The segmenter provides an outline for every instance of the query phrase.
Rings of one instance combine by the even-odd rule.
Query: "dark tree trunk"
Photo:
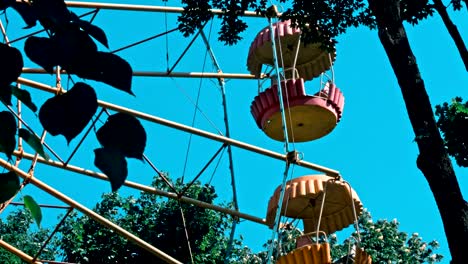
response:
[[[468,51],[466,46],[461,35],[456,26],[452,21],[450,18],[446,8],[443,3],[442,0],[433,0],[435,10],[438,12],[442,19],[444,24],[446,27],[450,35],[454,41],[457,48],[459,52],[466,69],[468,72]]]
[[[468,203],[463,199],[453,167],[444,147],[443,142],[437,127],[431,105],[413,53],[409,44],[404,26],[400,17],[399,0],[369,0],[370,6],[377,20],[379,38],[386,52],[399,84],[406,106],[410,121],[414,131],[417,144],[420,152],[417,161],[417,165],[424,175],[428,182],[437,204],[442,219],[452,258],[452,263],[460,264],[468,263]]]

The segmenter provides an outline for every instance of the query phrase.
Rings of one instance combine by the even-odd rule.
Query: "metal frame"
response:
[[[90,217],[168,263],[180,263],[180,262],[84,206],[67,196],[34,177],[34,167],[37,162],[103,180],[109,180],[104,174],[71,165],[57,157],[60,161],[46,160],[38,156],[26,153],[22,150],[21,141],[19,139],[19,149],[13,153],[18,157],[17,162],[13,165],[0,158],[0,166],[15,172],[25,180],[24,185],[30,183],[55,197],[68,205],[68,211],[75,209]],[[289,163],[288,155],[275,152],[230,138],[229,131],[229,124],[226,123],[226,136],[215,134],[168,120],[163,118],[123,107],[103,101],[98,101],[99,106],[106,109],[129,114],[143,120],[169,127],[226,144],[228,148],[233,191],[235,196],[235,188],[233,161],[231,146],[236,147]],[[169,71],[133,71],[133,77],[165,77],[188,78],[210,78],[217,79],[222,90],[224,112],[226,122],[228,117],[225,94],[225,79],[240,79],[249,80],[258,79],[254,75],[239,73],[223,73],[202,30],[200,30],[203,39],[218,72],[172,72],[177,63]],[[124,185],[131,188],[161,196],[231,215],[236,218],[240,218],[261,224],[266,226],[266,220],[240,212],[236,203],[235,210],[218,206],[193,199],[174,192],[168,192],[144,185],[129,181],[125,181]],[[75,8],[91,8],[96,10],[85,14],[95,14],[100,10],[117,10],[174,13],[180,13],[184,10],[179,7],[173,7],[89,2],[67,1],[67,6]],[[57,81],[56,86],[51,86],[21,77],[17,81],[18,85],[21,84],[44,91],[57,94],[63,92],[59,80],[60,74],[66,73],[56,68]],[[335,170],[319,165],[301,160],[294,160],[293,164],[321,172],[333,177],[340,177],[340,173]],[[0,239],[0,246],[15,254],[28,263],[43,263],[30,256]],[[21,158],[29,159],[33,161],[30,171],[26,172],[18,168]],[[23,74],[46,74],[45,70],[33,68],[23,68]],[[255,12],[247,11],[243,16],[250,17],[263,17]],[[0,24],[5,42],[10,43],[0,20]],[[210,11],[216,15],[223,15],[223,10],[214,9]],[[19,102],[17,116],[21,123],[21,105]],[[171,32],[174,30],[143,40],[146,41]],[[192,41],[182,54],[179,60],[184,56],[186,50],[190,48]],[[267,78],[268,74],[261,74],[260,79]],[[43,142],[46,135],[45,130],[41,137]],[[127,47],[131,47],[144,41],[140,41]],[[62,263],[64,262],[46,261],[52,263]],[[60,207],[58,206],[44,205],[48,207]],[[20,2],[25,0],[16,0]],[[12,108],[8,109],[13,112]],[[60,224],[55,229],[59,228]]]

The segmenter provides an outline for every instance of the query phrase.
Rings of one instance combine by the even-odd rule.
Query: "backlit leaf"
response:
[[[8,85],[11,83],[16,81],[20,75],[22,71],[23,65],[23,59],[21,54],[19,50],[2,43],[0,43],[0,59],[1,57],[0,66],[0,87],[4,85]]]
[[[0,0],[0,10],[2,11],[11,6],[15,3],[15,0]]]
[[[25,196],[24,197],[24,204],[26,208],[30,211],[38,227],[40,227],[40,226],[42,219],[42,212],[40,207],[37,203],[31,196],[27,195]]]
[[[97,51],[97,46],[88,34],[80,29],[77,25],[71,24],[66,27],[66,29],[56,33],[51,39],[54,49],[53,53],[57,54],[58,64],[70,73],[74,73],[76,70],[80,70],[82,65],[88,63],[90,57],[91,59]]]
[[[133,72],[131,67],[128,62],[116,55],[111,53],[102,52],[98,52],[90,56],[85,64],[79,65],[74,65],[76,68],[71,72],[82,78],[103,82],[127,93],[134,95],[131,90],[132,76]]]
[[[38,111],[37,110],[37,106],[32,102],[32,99],[30,93],[27,91],[19,88],[13,85],[11,85],[11,90],[13,95],[34,112]]]
[[[19,177],[13,172],[9,171],[11,172],[4,173],[0,173],[0,204],[5,202],[12,198],[15,194],[19,191],[20,185]]]
[[[108,177],[111,184],[112,191],[117,191],[123,184],[126,179],[128,174],[127,163],[124,156],[121,152],[116,149],[108,148],[99,148],[94,150],[95,154],[95,158],[94,165],[99,169]]]
[[[12,90],[10,86],[11,85],[7,85],[3,84],[4,85],[0,85],[0,100],[5,104],[10,106],[12,105],[11,101],[12,97]]]
[[[96,93],[93,88],[86,84],[79,82],[74,85],[67,93],[61,95],[57,95],[49,99],[44,103],[39,112],[39,119],[44,128],[53,136],[61,134],[66,138],[68,143],[80,133],[86,126],[96,112],[98,106]]]
[[[48,72],[52,74],[54,66],[58,65],[58,60],[57,55],[54,51],[54,46],[52,42],[49,38],[37,37],[33,36],[28,38],[25,42],[24,50],[26,54],[29,59],[43,68]]]
[[[36,24],[37,19],[38,21],[38,15],[36,11],[29,3],[23,2],[19,2],[13,1],[16,2],[11,5],[20,15],[23,19],[25,21],[26,25],[25,29],[34,27]]]
[[[54,32],[62,28],[67,25],[70,21],[70,12],[67,8],[66,3],[62,0],[36,0],[32,2],[32,6],[37,14],[38,15],[38,19],[43,27]]]
[[[75,13],[71,12],[71,17],[72,22],[76,24],[86,33],[94,38],[102,44],[107,48],[109,48],[108,45],[108,41],[105,33],[102,29],[95,25],[85,20],[80,19]]]
[[[27,144],[31,146],[38,154],[46,160],[49,160],[49,157],[46,152],[45,152],[42,144],[40,138],[33,134],[28,130],[26,129],[20,128],[18,132],[19,136],[25,140]]]
[[[112,148],[121,151],[124,156],[142,160],[147,138],[145,130],[137,118],[124,113],[116,113],[118,114],[111,115],[106,122],[97,132],[97,139],[104,148]]]
[[[16,141],[15,137],[17,128],[16,120],[12,113],[3,110],[0,114],[0,123],[1,127],[0,132],[0,152],[4,152],[7,155],[8,159],[11,159],[14,150],[16,146]]]

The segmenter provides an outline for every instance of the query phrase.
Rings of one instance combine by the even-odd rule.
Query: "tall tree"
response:
[[[468,203],[464,200],[454,171],[436,123],[429,98],[414,55],[410,46],[403,23],[401,2],[397,0],[390,0],[380,1],[370,0],[369,4],[376,18],[379,38],[386,52],[401,89],[409,117],[420,153],[417,159],[417,165],[424,175],[428,182],[434,196],[442,218],[452,258],[452,263],[465,263],[468,259],[468,253],[465,245],[468,245]]]

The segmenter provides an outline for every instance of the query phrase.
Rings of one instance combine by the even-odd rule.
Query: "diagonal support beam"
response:
[[[175,122],[155,116],[145,113],[133,110],[113,104],[99,100],[98,103],[101,107],[118,112],[129,114],[141,119],[151,122],[159,124],[193,134],[213,140],[224,143],[276,159],[284,161],[289,161],[287,155],[278,153],[230,138],[195,128]],[[335,170],[319,165],[301,160],[293,160],[289,162],[302,167],[307,168],[324,173],[332,177],[340,177],[339,171]],[[20,77],[19,77],[17,81],[19,83],[48,92],[53,93],[57,92],[57,88]]]
[[[268,225],[264,219],[219,206],[194,199],[185,196],[181,196],[177,194],[172,192],[168,192],[148,186],[129,181],[125,181],[123,185],[134,189],[153,194],[158,195],[172,199],[179,200],[182,202],[195,205],[196,206],[220,212],[247,220],[264,225]],[[69,164],[65,167],[61,162],[50,160],[46,160],[40,157],[37,160],[37,161],[44,164],[73,172],[98,179],[108,181],[108,177],[102,173],[96,172],[72,165]],[[15,150],[14,155],[31,160],[34,156],[32,154],[16,152]]]
[[[42,262],[37,261],[33,261],[33,257],[32,257],[15,247],[1,239],[0,240],[0,247],[1,247],[22,259],[24,261],[28,263],[37,264],[42,264]]]
[[[103,225],[108,228],[112,229],[117,233],[145,250],[158,257],[162,260],[168,263],[178,264],[182,264],[182,263],[160,250],[126,230],[105,218],[88,208],[55,189],[41,181],[35,177],[30,177],[30,175],[18,168],[12,165],[3,159],[0,159],[0,165],[8,170],[15,172],[19,176],[24,179],[28,179],[30,183],[48,193],[63,202],[67,204]]]

